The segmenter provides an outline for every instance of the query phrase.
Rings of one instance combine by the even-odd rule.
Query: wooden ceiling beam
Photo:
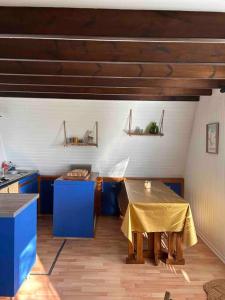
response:
[[[135,78],[120,78],[108,77],[104,78],[98,77],[83,77],[61,76],[51,76],[47,75],[43,76],[31,75],[0,75],[0,84],[7,84],[44,85],[51,86],[55,85],[60,86],[81,86],[86,87],[90,86],[101,87],[114,87],[147,88],[153,87],[176,88],[206,89],[219,88],[225,87],[225,79],[221,80],[209,79],[171,79],[163,78],[157,79]]]
[[[157,88],[134,88],[112,87],[88,87],[60,86],[32,85],[0,84],[0,91],[8,91],[17,92],[21,91],[28,92],[40,92],[45,93],[49,92],[54,93],[62,93],[93,94],[102,94],[119,95],[117,94],[126,95],[133,94],[137,95],[152,96],[190,96],[207,95],[211,95],[212,91],[209,89],[198,89],[176,88],[163,88],[165,87]]]
[[[0,97],[27,98],[39,98],[70,99],[77,100],[81,99],[94,100],[109,100],[116,101],[114,100],[123,101],[179,101],[194,102],[198,102],[199,100],[199,96],[154,96],[132,95],[120,95],[90,94],[86,94],[66,93],[68,94],[62,93],[44,93],[32,92],[34,93],[28,92],[0,92]]]
[[[169,78],[212,79],[225,79],[225,64],[210,64],[202,63],[204,64],[166,63],[146,63],[136,62],[132,63],[116,62],[112,63],[99,61],[97,62],[75,61],[64,62],[60,61],[20,60],[10,60],[0,60],[0,74],[16,74],[49,75],[60,75],[83,76],[106,77],[113,77],[156,78]]]
[[[58,8],[36,7],[0,7],[0,34],[36,34],[77,35],[100,36],[129,37],[184,38],[225,38],[225,13],[205,12],[157,11],[125,10],[99,9]]]
[[[198,101],[200,95],[211,95],[211,89],[225,87],[225,13],[149,11],[86,9],[9,7],[0,7],[0,94],[4,97],[34,97],[67,98],[123,100],[133,100],[170,99],[174,101],[181,98],[190,101]]]
[[[71,38],[67,39],[60,37],[21,37],[5,37],[0,36],[0,58],[13,59],[31,59],[71,61],[70,60],[102,61],[121,62],[119,61],[133,62],[137,61],[144,62],[184,63],[225,63],[225,42],[220,40],[216,41],[206,40],[202,41],[193,39],[186,41],[174,40],[170,41],[158,40],[144,40],[140,39],[130,40],[117,40],[101,39],[93,40],[86,38]]]

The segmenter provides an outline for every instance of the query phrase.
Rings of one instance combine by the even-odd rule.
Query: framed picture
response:
[[[219,123],[209,123],[211,124],[207,124],[206,129],[206,151],[207,153],[218,154],[219,138]]]

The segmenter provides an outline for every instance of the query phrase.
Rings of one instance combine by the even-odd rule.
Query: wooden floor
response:
[[[97,221],[96,238],[92,240],[67,240],[50,275],[43,275],[48,273],[58,251],[62,245],[63,240],[57,240],[52,238],[51,231],[52,224],[50,218],[44,218],[39,220],[38,236],[38,255],[37,262],[30,276],[23,285],[15,298],[17,300],[46,300],[50,299],[77,300],[144,300],[163,299],[166,290],[170,291],[173,300],[183,299],[193,299],[197,300],[206,299],[202,286],[206,282],[216,278],[225,278],[225,267],[219,260],[201,241],[195,246],[185,251],[186,262],[186,266],[168,266],[162,263],[156,267],[150,261],[143,265],[127,265],[124,263],[127,250],[127,243],[120,230],[120,219],[109,217],[102,217]]]

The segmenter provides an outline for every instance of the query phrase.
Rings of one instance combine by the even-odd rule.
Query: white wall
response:
[[[201,97],[201,100],[197,108],[193,130],[189,151],[186,167],[185,178],[185,194],[186,198],[191,204],[197,228],[199,234],[218,256],[225,262],[225,182],[225,95],[218,92],[220,91],[214,91],[212,97]],[[218,155],[206,153],[206,123],[219,122],[220,126],[219,153]]]
[[[73,163],[91,163],[94,170],[106,176],[111,174],[110,171],[116,164],[129,158],[129,162],[125,176],[179,177],[184,175],[184,169],[196,104],[192,102],[135,102],[101,101],[34,99],[20,99],[0,98],[0,110],[6,116],[0,120],[0,126],[8,159],[16,163],[18,167],[32,168],[39,169],[42,174],[57,174],[64,171]],[[95,121],[99,121],[99,147],[75,147],[63,148],[63,129],[62,124],[63,120],[67,120],[71,135],[82,135],[87,129],[92,128]],[[127,126],[129,108],[133,108],[133,124],[144,127],[151,121],[160,119],[161,111],[165,109],[164,137],[130,137],[122,131]]]
[[[0,134],[0,168],[1,166],[1,162],[6,160],[7,159],[5,151],[5,149],[2,137],[1,136]]]
[[[1,162],[7,160],[5,149],[3,141],[1,134],[1,132],[3,128],[1,127],[2,123],[0,123],[0,169],[1,167]],[[2,117],[2,116],[0,113],[0,121]]]

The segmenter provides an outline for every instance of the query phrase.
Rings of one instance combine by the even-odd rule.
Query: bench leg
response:
[[[159,263],[160,258],[161,254],[161,233],[159,232],[155,232],[154,235],[154,254],[155,264],[158,265]]]
[[[175,233],[171,232],[169,232],[168,235],[168,253],[166,261],[167,264],[173,264],[175,260],[176,247],[175,242],[176,244],[176,237]]]
[[[148,247],[147,251],[144,251],[145,257],[147,257],[151,259],[155,258],[154,257],[154,233],[150,233],[146,234],[148,235],[148,241],[147,239]]]
[[[184,265],[185,263],[185,261],[183,257],[183,248],[182,237],[182,233],[178,232],[179,233],[173,232],[175,233],[169,233],[168,242],[168,257],[166,261],[167,264],[176,265]]]
[[[176,233],[177,237],[176,242],[176,264],[183,265],[185,264],[185,261],[183,255],[183,246],[182,237],[182,233],[178,232],[180,233]]]

